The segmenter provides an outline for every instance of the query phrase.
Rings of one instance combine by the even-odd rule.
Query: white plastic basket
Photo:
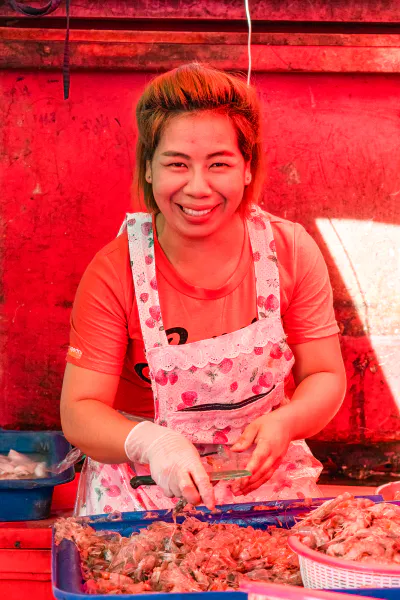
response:
[[[340,589],[363,588],[400,588],[400,566],[385,565],[366,563],[359,563],[331,557],[307,547],[294,536],[290,536],[288,540],[289,547],[298,555],[303,583],[306,588],[319,589]]]

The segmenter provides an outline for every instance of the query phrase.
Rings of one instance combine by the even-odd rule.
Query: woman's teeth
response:
[[[213,209],[202,210],[198,211],[198,210],[189,209],[189,208],[182,207],[183,212],[191,216],[202,216],[207,214],[211,212],[212,210]]]

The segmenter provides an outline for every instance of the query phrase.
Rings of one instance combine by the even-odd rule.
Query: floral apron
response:
[[[127,228],[130,255],[134,287],[154,398],[155,422],[178,431],[193,442],[201,454],[209,454],[220,444],[233,445],[248,424],[286,401],[284,385],[294,363],[293,354],[287,343],[280,316],[280,293],[278,268],[272,229],[267,215],[258,207],[253,207],[247,222],[255,268],[258,320],[245,328],[214,338],[181,345],[169,345],[163,323],[157,287],[152,220],[151,215],[144,213],[128,214],[120,232]],[[115,510],[129,511],[171,508],[177,500],[166,498],[159,486],[143,486],[135,491],[129,486],[129,479],[135,474],[149,474],[147,466],[137,464],[104,465],[89,459],[83,469],[76,507],[76,514],[98,514]],[[217,503],[236,503],[318,496],[319,492],[315,483],[321,471],[321,464],[314,458],[305,442],[301,440],[291,443],[285,458],[269,481],[247,496],[233,497],[229,482],[219,482],[215,488]]]

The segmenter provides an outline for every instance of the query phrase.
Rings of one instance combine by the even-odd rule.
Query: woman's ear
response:
[[[147,182],[151,184],[152,182],[151,163],[151,161],[147,160],[146,163],[146,169],[145,178]]]
[[[245,169],[245,177],[244,175],[245,186],[249,185],[250,184],[252,180],[252,176],[250,168],[250,162],[249,160],[246,164]]]

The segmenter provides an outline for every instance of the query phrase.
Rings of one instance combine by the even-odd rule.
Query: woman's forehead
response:
[[[227,150],[235,153],[239,151],[236,132],[228,115],[224,115],[212,113],[202,113],[198,114],[190,114],[177,116],[171,120],[165,128],[157,149],[158,153],[174,151],[184,152],[183,146],[187,148],[187,153],[202,150],[208,154],[220,150]]]

